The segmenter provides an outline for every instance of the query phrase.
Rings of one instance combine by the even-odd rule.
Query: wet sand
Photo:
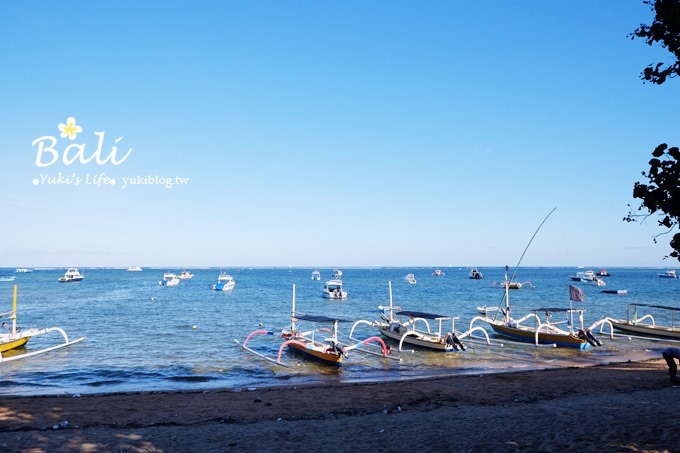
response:
[[[680,430],[677,426],[677,410],[680,399],[680,389],[670,385],[665,362],[660,359],[580,368],[569,368],[477,376],[452,376],[393,382],[179,392],[151,392],[72,396],[0,397],[0,451],[44,452],[124,452],[253,451],[293,450],[297,452],[318,451],[565,451],[680,451]]]

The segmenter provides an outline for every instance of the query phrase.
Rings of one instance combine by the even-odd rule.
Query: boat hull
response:
[[[555,344],[561,347],[570,347],[578,349],[587,349],[590,345],[587,341],[568,335],[563,334],[545,333],[541,332],[538,336],[538,344]],[[524,342],[535,343],[536,339],[536,331],[529,328],[522,328],[512,327],[504,324],[490,323],[491,327],[497,333]]]
[[[455,351],[454,347],[447,345],[443,338],[440,342],[437,341],[437,337],[420,333],[419,336],[411,335],[404,337],[403,342],[404,343],[422,348],[443,352],[451,352]],[[385,337],[397,342],[401,341],[402,337],[405,332],[401,333],[390,330],[389,327],[379,327],[381,334]]]
[[[292,351],[326,364],[339,367],[342,366],[343,357],[341,354],[329,353],[308,348],[302,344],[292,343],[287,346],[292,350]]]
[[[85,278],[83,277],[72,277],[68,278],[64,277],[62,277],[58,279],[59,282],[64,283],[75,282],[79,282],[83,280]]]
[[[227,292],[233,290],[235,286],[235,283],[218,283],[213,285],[213,290],[218,291],[222,291]]]
[[[29,340],[31,336],[26,336],[28,337],[24,337],[14,340],[2,341],[0,344],[0,352],[4,352],[19,348],[25,345]]]
[[[331,292],[324,291],[321,296],[328,299],[339,300],[346,300],[347,298],[347,294],[348,293],[344,292],[340,294]]]
[[[615,329],[625,332],[651,337],[675,339],[680,339],[680,327],[654,326],[643,324],[634,324],[624,321],[610,320]]]

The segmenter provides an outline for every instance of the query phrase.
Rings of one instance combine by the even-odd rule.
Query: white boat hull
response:
[[[621,320],[610,320],[615,329],[622,331],[646,336],[664,338],[680,339],[680,327],[659,326],[647,324],[633,324],[629,322]]]

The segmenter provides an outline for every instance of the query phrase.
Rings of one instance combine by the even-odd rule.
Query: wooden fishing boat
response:
[[[611,323],[615,329],[631,334],[636,334],[647,337],[674,339],[680,339],[680,325],[676,325],[680,308],[676,307],[637,303],[627,304],[627,319],[619,319],[607,318]],[[644,307],[650,311],[654,311],[657,315],[669,320],[670,325],[658,325],[653,314],[649,313],[639,316],[638,311],[638,307]]]
[[[393,340],[399,344],[399,351],[403,351],[404,344],[442,352],[452,352],[466,349],[461,340],[471,335],[472,332],[478,332],[484,336],[488,345],[491,341],[486,331],[480,327],[473,328],[466,332],[460,332],[455,329],[455,321],[460,318],[450,316],[414,311],[406,311],[394,306],[393,303],[391,282],[388,282],[390,306],[386,307],[380,306],[381,314],[381,320],[375,321],[359,320],[354,323],[350,331],[350,338],[355,339],[354,332],[358,326],[364,324],[378,329],[383,337]],[[428,320],[438,323],[438,329],[434,332],[430,327]],[[444,324],[450,321],[451,328],[444,331]],[[415,325],[419,322],[423,324],[423,328],[419,329]]]
[[[570,308],[552,307],[545,307],[537,308],[519,319],[511,317],[511,307],[509,301],[509,288],[505,286],[505,307],[500,307],[493,317],[486,316],[474,318],[471,322],[470,327],[478,320],[487,323],[498,334],[522,342],[533,343],[537,346],[542,345],[552,345],[556,347],[570,347],[580,349],[585,349],[591,346],[600,346],[601,342],[592,334],[592,330],[599,326],[606,324],[610,325],[610,337],[613,338],[613,327],[607,319],[599,320],[591,326],[586,328],[583,320],[584,308],[573,308],[573,302],[584,302],[583,292],[578,287],[570,286]],[[566,319],[556,322],[550,318],[557,314],[564,314]],[[545,313],[545,321],[539,317],[539,313]],[[581,324],[577,330],[574,317]],[[565,329],[559,326],[563,324],[567,325]],[[508,280],[506,266],[506,282]],[[528,320],[534,323],[528,324]]]
[[[25,329],[21,329],[17,327],[17,286],[14,284],[12,311],[6,313],[0,314],[0,318],[9,316],[11,323],[7,333],[0,333],[0,363],[18,360],[58,349],[83,341],[86,337],[82,337],[75,340],[70,340],[64,330],[58,327],[52,327],[40,329],[35,328]],[[29,340],[33,337],[50,333],[51,332],[57,332],[61,334],[64,342],[38,350],[4,356],[1,353],[17,350],[26,345]],[[2,322],[3,331],[7,327],[6,322]]]
[[[520,282],[513,280],[510,281],[494,282],[493,281],[492,286],[494,286],[498,285],[502,288],[513,289],[520,289],[525,285],[530,287],[533,288],[533,284],[529,281],[525,282]]]
[[[378,343],[381,347],[380,353],[363,349],[361,352],[388,358],[390,351],[380,337],[372,337],[355,344],[349,345],[340,341],[338,337],[338,323],[343,320],[338,318],[297,313],[295,309],[295,285],[293,285],[293,293],[290,329],[283,329],[279,337],[283,340],[276,358],[269,357],[249,347],[248,342],[257,335],[274,335],[273,331],[261,329],[250,333],[242,343],[235,340],[243,349],[259,357],[277,365],[291,366],[281,360],[283,352],[286,348],[298,353],[305,358],[315,360],[327,365],[340,367],[350,351],[357,350],[370,343]],[[312,324],[311,329],[307,330],[300,329],[301,322],[308,322]]]

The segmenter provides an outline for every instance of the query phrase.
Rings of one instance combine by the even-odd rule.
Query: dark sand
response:
[[[680,432],[677,415],[680,402],[680,388],[672,388],[663,359],[601,366],[478,376],[454,376],[395,382],[306,386],[214,391],[134,393],[72,396],[0,397],[0,451],[45,452],[76,451],[156,452],[245,451],[470,451],[680,451]]]

